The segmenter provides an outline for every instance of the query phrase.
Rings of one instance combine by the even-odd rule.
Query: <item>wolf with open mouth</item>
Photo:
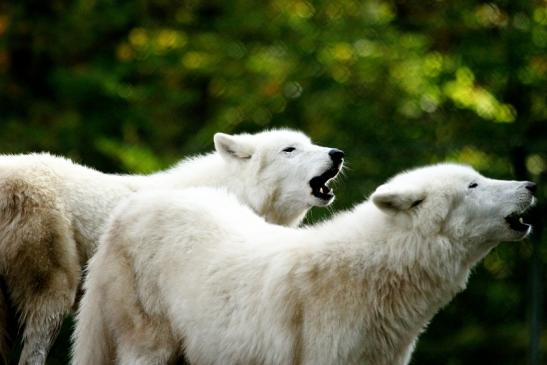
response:
[[[398,174],[380,187],[364,202],[321,223],[303,228],[290,228],[269,224],[222,190],[198,188],[176,192],[151,192],[135,196],[119,207],[112,216],[98,253],[90,264],[75,334],[74,365],[105,364],[115,355],[122,364],[166,364],[178,354],[184,353],[191,364],[214,365],[264,364],[338,365],[342,364],[407,365],[420,335],[437,312],[465,287],[472,268],[500,242],[522,240],[532,229],[520,216],[535,203],[535,184],[527,181],[496,180],[483,176],[470,167],[448,163],[423,167]],[[310,180],[312,190],[327,201],[329,192],[324,186],[335,171],[327,169]],[[331,165],[338,166],[336,155]]]
[[[204,155],[197,155],[182,161],[170,169],[149,175],[117,175],[105,174],[63,158],[46,154],[0,155],[0,273],[5,280],[10,299],[19,314],[19,322],[22,329],[23,348],[19,364],[44,365],[50,347],[56,336],[62,320],[74,307],[82,268],[95,251],[106,220],[116,205],[133,193],[151,190],[174,190],[200,186],[220,188],[232,193],[245,205],[266,221],[277,225],[298,226],[311,207],[324,207],[333,201],[334,195],[326,185],[340,170],[343,160],[343,152],[314,144],[306,134],[285,128],[250,134],[230,135],[218,132],[214,137],[215,152]],[[0,355],[9,353],[8,346],[3,340],[5,321],[0,320]],[[0,299],[0,317],[12,315]]]

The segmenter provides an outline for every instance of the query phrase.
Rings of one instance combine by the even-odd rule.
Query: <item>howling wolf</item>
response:
[[[369,200],[314,227],[290,228],[269,224],[231,196],[218,189],[196,188],[174,192],[148,192],[134,196],[116,209],[106,229],[98,252],[91,261],[77,323],[74,353],[74,365],[101,365],[113,360],[121,364],[164,364],[184,352],[190,363],[197,365],[235,365],[239,364],[290,365],[356,364],[401,365],[408,363],[418,337],[435,314],[465,287],[471,268],[501,241],[521,240],[529,234],[531,227],[522,221],[521,214],[534,203],[535,184],[528,182],[495,180],[484,177],[469,167],[450,163],[416,169],[399,175],[378,188]]]
[[[138,191],[167,188],[175,189],[193,186],[223,187],[237,196],[241,202],[271,223],[294,226],[299,224],[310,206],[327,206],[335,198],[327,183],[338,173],[343,161],[343,151],[314,145],[303,133],[287,130],[273,130],[256,134],[228,135],[219,133],[214,136],[215,152],[185,160],[169,170],[148,176],[125,176],[104,174],[62,158],[44,154],[14,155],[0,156],[0,273],[6,282],[10,299],[18,311],[23,329],[23,349],[19,364],[44,364],[50,346],[64,317],[73,308],[82,268],[93,254],[107,217],[116,205],[130,194]]]

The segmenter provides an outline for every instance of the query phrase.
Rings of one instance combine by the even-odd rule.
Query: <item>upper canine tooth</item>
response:
[[[520,216],[519,221],[521,224],[524,224],[523,218],[521,217]]]

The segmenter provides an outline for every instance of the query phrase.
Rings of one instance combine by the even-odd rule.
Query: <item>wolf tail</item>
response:
[[[95,281],[93,275],[89,275],[84,285],[84,294],[80,303],[77,315],[76,326],[73,334],[72,361],[72,365],[101,365],[110,364],[114,362],[109,333],[102,310],[103,300],[99,286]],[[93,266],[94,258],[92,258],[88,268]]]

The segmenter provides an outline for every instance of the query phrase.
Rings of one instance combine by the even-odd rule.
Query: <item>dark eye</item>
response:
[[[474,188],[475,188],[479,185],[476,183],[472,183],[467,187],[471,189]]]
[[[284,149],[281,151],[289,153],[294,151],[296,149],[293,147],[288,147]]]

